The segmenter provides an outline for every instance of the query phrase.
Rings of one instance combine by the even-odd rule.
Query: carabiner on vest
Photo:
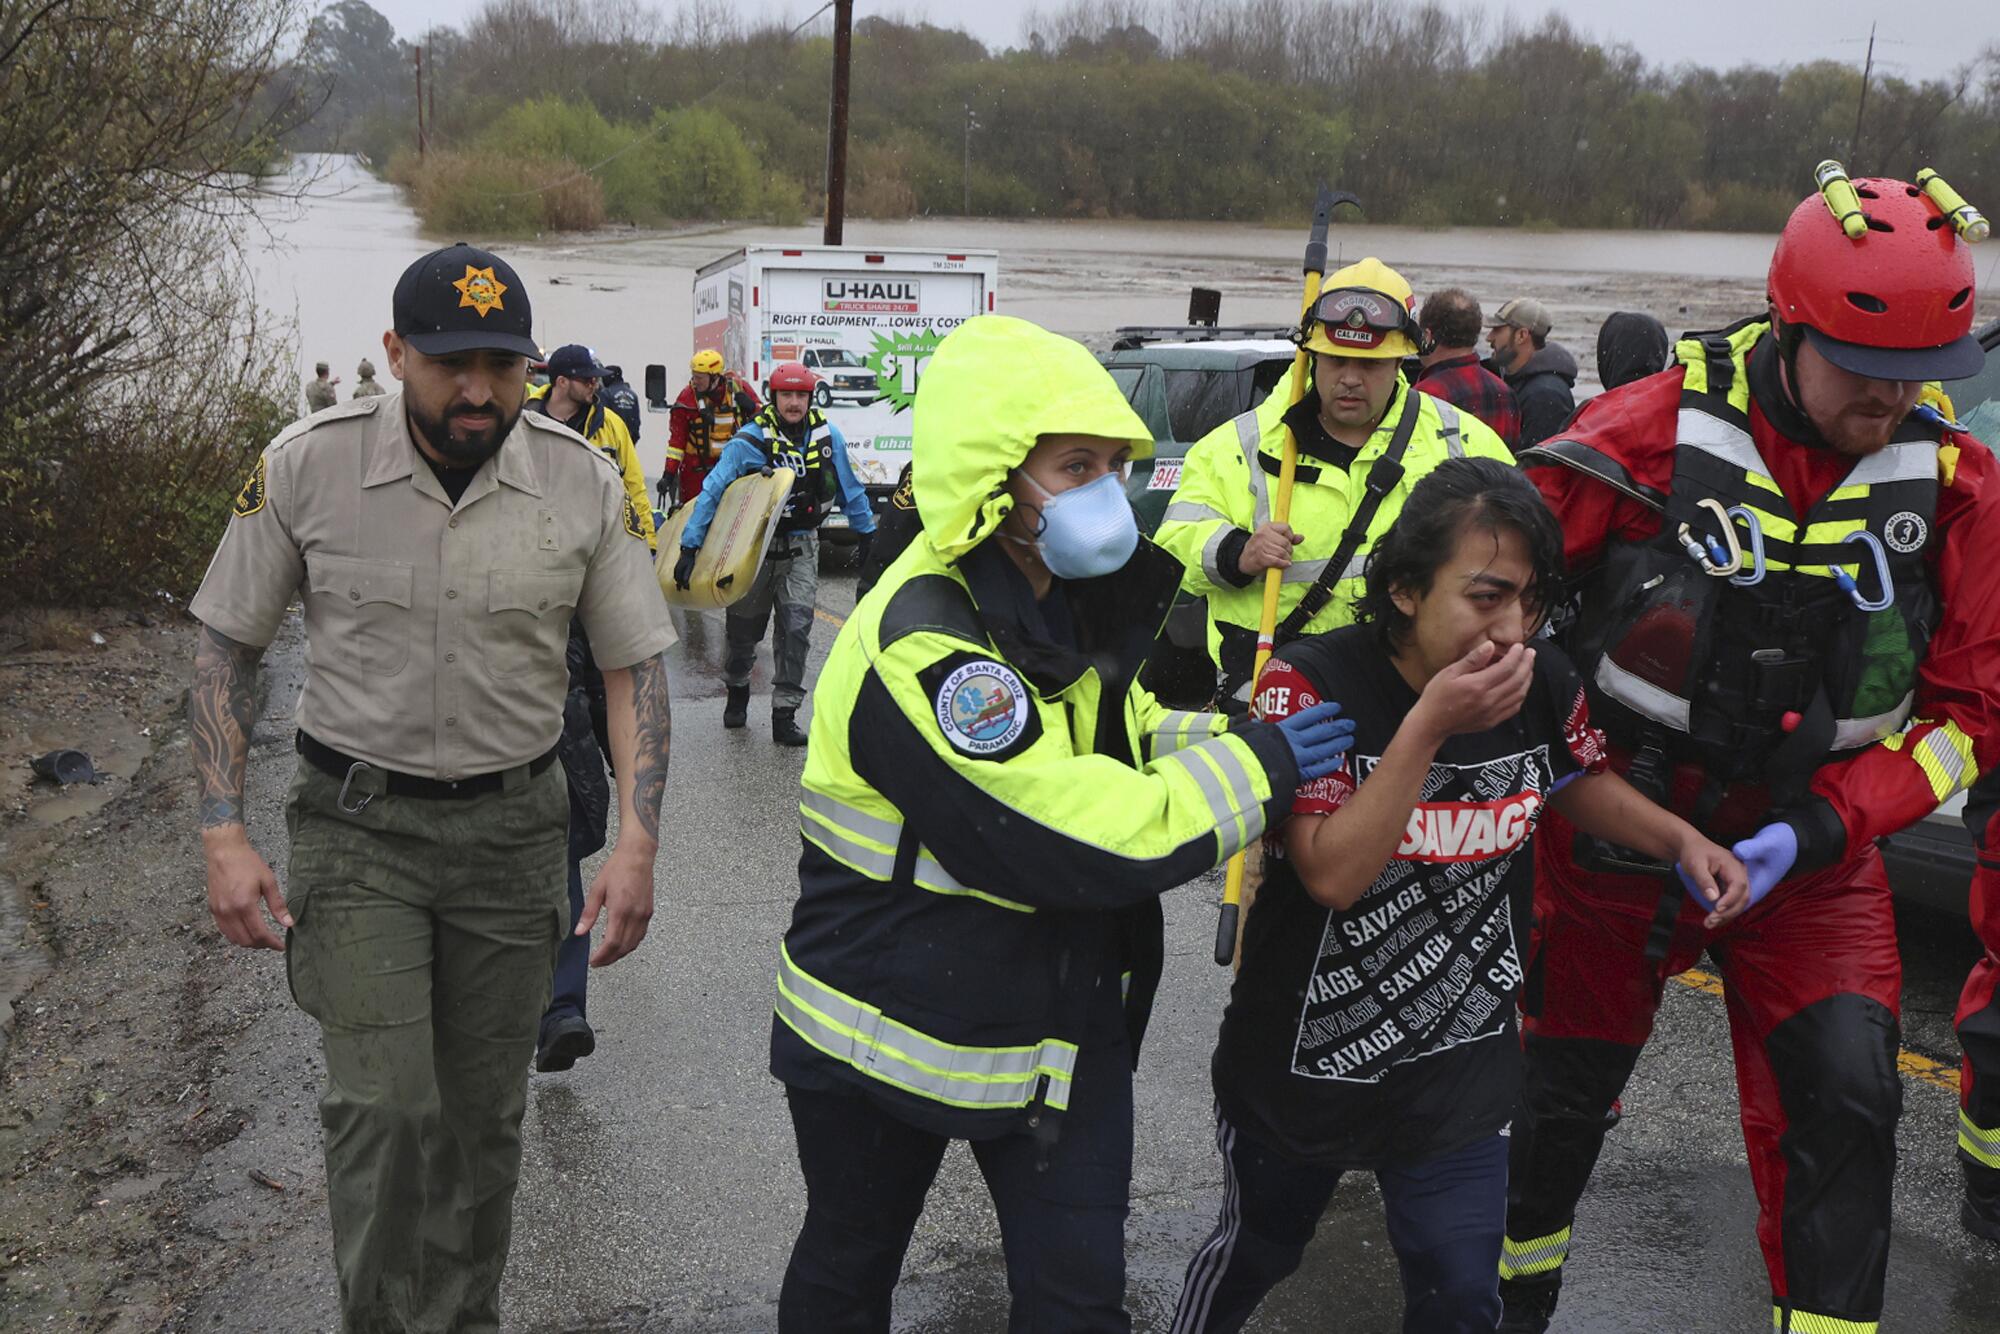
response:
[[[1726,513],[1732,520],[1740,517],[1748,526],[1750,538],[1750,556],[1751,570],[1749,574],[1738,573],[1730,576],[1730,584],[1744,587],[1753,586],[1762,582],[1767,572],[1764,539],[1760,519],[1756,512],[1743,505],[1729,507]]]
[[[1703,498],[1697,506],[1711,511],[1717,518],[1725,538],[1720,542],[1704,533],[1698,541],[1687,522],[1681,523],[1677,531],[1677,539],[1690,556],[1712,577],[1734,576],[1743,566],[1743,553],[1728,511],[1715,498]]]
[[[1872,552],[1881,592],[1875,600],[1864,598],[1855,579],[1838,566],[1827,566],[1828,573],[1859,610],[1866,612],[1885,610],[1894,604],[1895,592],[1891,579],[1886,551],[1880,539],[1866,531],[1856,531],[1842,540],[1848,543],[1860,542]]]

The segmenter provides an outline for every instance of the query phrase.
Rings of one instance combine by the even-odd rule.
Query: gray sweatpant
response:
[[[804,680],[816,597],[819,539],[816,530],[778,535],[748,594],[726,608],[725,682],[732,686],[747,686],[756,651],[775,609],[773,710],[797,710],[805,700]]]

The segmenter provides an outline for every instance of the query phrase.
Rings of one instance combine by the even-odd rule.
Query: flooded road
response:
[[[1180,323],[1194,284],[1221,290],[1223,323],[1285,324],[1296,320],[1304,229],[1223,224],[952,219],[887,222],[850,218],[845,231],[849,245],[996,249],[1001,257],[997,308],[1100,346],[1119,325]],[[1642,309],[1659,316],[1672,332],[1717,327],[1759,309],[1773,240],[1765,235],[1677,232],[1535,232],[1472,228],[1425,230],[1342,224],[1330,236],[1335,263],[1376,255],[1405,273],[1420,295],[1444,285],[1465,286],[1490,313],[1511,296],[1531,295],[1547,303],[1556,322],[1552,337],[1577,355],[1586,388],[1595,386],[1595,331],[1611,311]],[[378,361],[395,278],[423,250],[473,236],[425,237],[400,193],[347,158],[302,158],[298,169],[316,178],[302,207],[266,209],[272,242],[258,238],[252,257],[258,299],[275,315],[297,321],[301,377],[319,360],[329,361],[347,394],[362,356]],[[640,386],[645,363],[664,363],[677,387],[692,347],[691,287],[696,268],[750,242],[817,245],[822,231],[816,220],[799,227],[733,225],[666,231],[609,230],[582,236],[494,243],[529,283],[539,341],[548,346],[586,342]],[[664,447],[664,430],[641,435],[641,459],[649,474],[657,472]],[[2000,310],[1989,296],[1981,310]]]

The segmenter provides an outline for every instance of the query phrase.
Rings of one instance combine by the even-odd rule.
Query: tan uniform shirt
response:
[[[381,767],[449,780],[517,766],[546,752],[559,737],[567,678],[564,654],[572,610],[581,616],[600,667],[624,668],[669,648],[677,638],[616,466],[578,436],[538,413],[526,413],[454,507],[409,435],[400,393],[350,401],[285,431],[267,448],[245,490],[190,610],[214,631],[249,646],[268,646],[296,592],[304,595],[307,678],[297,717],[301,728],[325,744]]]

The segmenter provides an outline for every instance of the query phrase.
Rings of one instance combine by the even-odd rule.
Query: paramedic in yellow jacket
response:
[[[1282,569],[1278,643],[1348,624],[1367,554],[1397,516],[1412,486],[1445,459],[1468,455],[1512,459],[1502,440],[1480,420],[1407,385],[1399,361],[1419,352],[1412,289],[1400,275],[1372,257],[1331,273],[1301,330],[1313,359],[1303,391],[1289,372],[1262,404],[1210,432],[1192,447],[1154,540],[1181,559],[1184,589],[1208,599],[1208,649],[1221,674],[1223,708],[1235,713],[1245,708],[1263,601],[1264,570]],[[1295,435],[1299,452],[1288,525],[1272,520],[1287,424]],[[1384,492],[1370,515],[1365,514],[1371,479]],[[1358,512],[1364,512],[1366,530],[1349,533]],[[1341,569],[1328,569],[1334,555],[1342,555]]]
[[[658,551],[652,508],[633,438],[620,416],[595,401],[605,370],[591,348],[575,344],[560,347],[547,358],[549,384],[528,387],[526,409],[540,412],[576,431],[617,464],[632,508],[629,516],[644,534],[650,550]]]
[[[1181,578],[1176,561],[1140,537],[1121,482],[1124,463],[1151,450],[1147,429],[1084,347],[1015,318],[981,315],[945,338],[921,378],[914,410],[914,489],[923,529],[844,624],[818,682],[801,803],[800,895],[780,955],[770,1068],[786,1087],[809,1204],[782,1287],[778,1328],[786,1334],[889,1330],[890,1300],[912,1230],[950,1140],[968,1139],[995,1200],[1017,1329],[1125,1333],[1123,1240],[1132,1153],[1132,1067],[1164,959],[1160,893],[1207,871],[1259,836],[1302,779],[1331,771],[1352,732],[1336,706],[1308,711],[1300,728],[1163,709],[1137,679]]]

